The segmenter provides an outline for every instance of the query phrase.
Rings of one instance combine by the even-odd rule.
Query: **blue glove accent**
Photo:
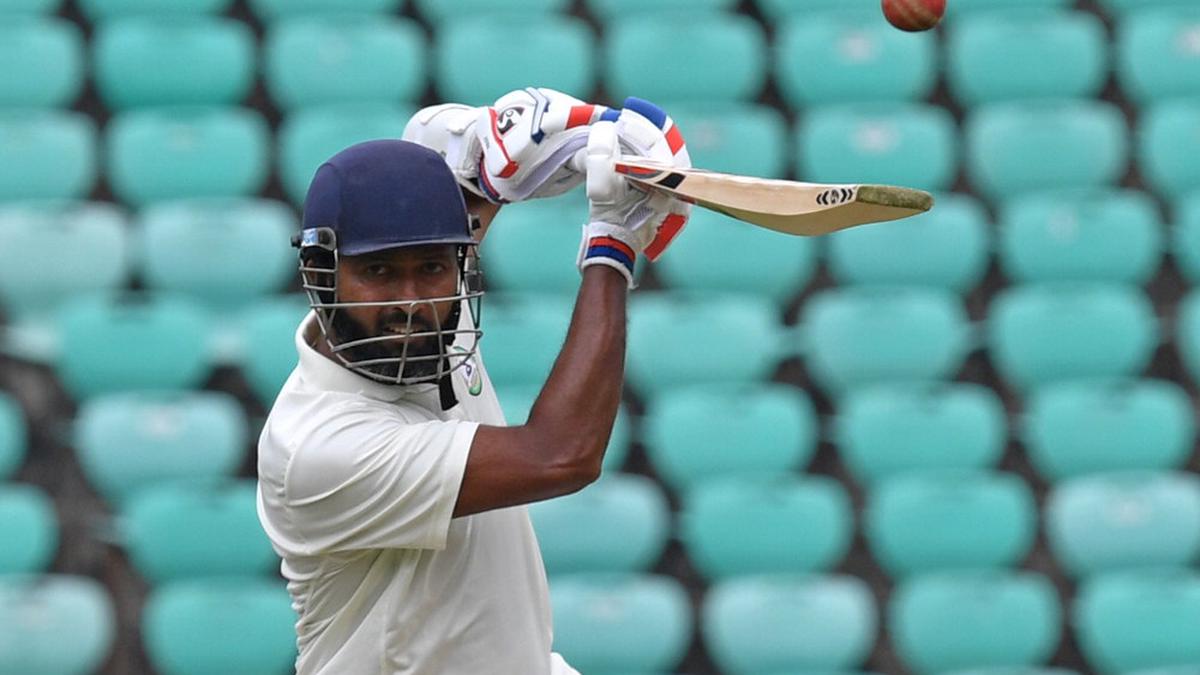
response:
[[[662,108],[651,102],[635,97],[628,97],[624,102],[624,108],[636,112],[649,120],[653,123],[660,129],[664,129],[667,121],[667,113]]]

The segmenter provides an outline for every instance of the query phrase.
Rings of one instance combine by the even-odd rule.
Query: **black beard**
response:
[[[338,340],[343,344],[388,334],[385,329],[390,325],[408,325],[409,318],[405,312],[397,309],[379,313],[374,333],[368,332],[361,323],[344,311],[335,311],[331,323]],[[430,336],[409,344],[400,379],[431,378],[439,372],[439,359],[427,359],[413,360],[414,357],[420,357],[440,355],[444,352],[437,338]],[[350,362],[392,358],[398,360],[404,348],[403,342],[399,340],[393,342],[382,341],[363,344],[339,352]],[[397,362],[359,366],[363,369],[391,380],[397,379],[397,371],[401,364]],[[413,316],[411,322],[412,332],[431,332],[438,329],[421,318]]]

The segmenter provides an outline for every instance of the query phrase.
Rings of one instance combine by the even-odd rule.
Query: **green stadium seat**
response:
[[[79,0],[77,4],[89,21],[98,24],[107,20],[132,16],[141,16],[215,15],[225,13],[235,0]]]
[[[481,328],[483,332],[479,350],[495,388],[520,385],[543,385],[565,340],[573,306],[570,299],[562,296],[526,294],[511,296],[496,294],[487,298],[482,314]]]
[[[255,481],[245,479],[215,485],[189,486],[165,485],[145,488],[130,498],[121,511],[123,543],[135,568],[151,584],[160,584],[184,579],[265,575],[278,565],[278,560],[258,520]]]
[[[24,461],[28,450],[28,430],[23,410],[17,400],[12,396],[0,390],[0,481],[10,479]]]
[[[875,383],[942,380],[954,376],[967,356],[969,331],[966,313],[959,298],[949,291],[914,287],[863,286],[828,289],[813,296],[803,306],[801,321],[804,362],[810,376],[826,391],[839,395],[853,388]]]
[[[282,673],[291,668],[296,657],[295,614],[288,594],[282,581],[251,579],[215,579],[182,581],[161,586],[149,595],[141,619],[141,634],[146,653],[155,671],[175,675],[214,675],[218,673]]]
[[[489,18],[498,18],[523,17],[533,19],[570,10],[568,0],[515,0],[503,3],[497,3],[492,0],[415,0],[414,4],[422,16],[435,27],[435,31],[441,29],[445,22],[465,16],[477,16]]]
[[[707,12],[720,12],[736,10],[737,0],[656,0],[652,3],[641,0],[585,0],[585,5],[592,15],[604,22],[619,20],[632,15],[659,13],[675,16]]]
[[[668,486],[681,491],[710,479],[734,476],[758,476],[783,475],[807,465],[815,452],[819,425],[813,405],[802,390],[788,385],[719,383],[698,387],[674,388],[662,391],[647,403],[642,440],[648,456],[658,475]]]
[[[1005,202],[999,221],[999,259],[1006,276],[1017,282],[1096,281],[1143,285],[1158,271],[1164,250],[1162,218],[1154,201],[1145,192],[1129,190],[1085,190],[1024,195]]]
[[[159,485],[196,483],[207,487],[230,475],[242,465],[250,435],[244,413],[236,400],[223,392],[189,392],[172,395],[136,393],[118,394],[95,398],[81,406],[74,427],[74,444],[80,464],[91,485],[111,504],[123,505],[141,489]]]
[[[1165,380],[1117,380],[1113,381],[1076,381],[1054,382],[1038,388],[1028,396],[1022,434],[1028,458],[1038,473],[1051,482],[1087,474],[1138,469],[1168,469],[1182,466],[1191,454],[1196,431],[1191,402],[1181,386]]]
[[[1014,12],[1004,13],[983,13],[965,16],[949,25],[947,48],[947,82],[955,98],[965,107],[1013,99],[1088,98],[1097,96],[1108,78],[1108,38],[1104,25],[1096,15],[1086,12]]]
[[[1200,291],[1193,290],[1179,304],[1177,310],[1175,345],[1193,382],[1200,381]]]
[[[130,230],[123,212],[111,204],[82,202],[43,202],[13,204],[0,207],[0,239],[14,251],[21,251],[21,256],[12,256],[0,269],[0,301],[9,320],[32,315],[49,316],[65,301],[85,292],[113,290],[126,284],[131,265]]]
[[[54,557],[59,545],[59,528],[52,500],[40,489],[31,485],[12,483],[0,483],[0,540],[5,544],[0,549],[0,575],[35,574],[45,571]]]
[[[62,4],[63,0],[0,0],[0,14],[5,15],[15,15],[28,14],[35,15],[40,14],[44,15],[49,14],[54,14]]]
[[[787,104],[796,109],[817,105],[871,101],[919,100],[929,95],[937,80],[937,43],[932,34],[904,33],[881,21],[876,12],[829,12],[797,15],[779,27],[775,45],[776,82]]]
[[[1200,633],[1200,576],[1194,570],[1116,572],[1092,578],[1077,591],[1073,615],[1076,639],[1083,656],[1094,672],[1110,675],[1144,669],[1200,664],[1200,642],[1194,638]]]
[[[335,154],[356,143],[385,138],[400,138],[412,112],[408,107],[376,103],[372,104],[339,104],[315,107],[294,112],[283,121],[278,133],[277,170],[287,196],[298,206],[303,203],[310,182],[318,167]]]
[[[1072,283],[1016,286],[1006,289],[992,300],[985,331],[991,362],[1010,385],[1023,389],[1067,379],[1137,376],[1148,364],[1159,341],[1157,320],[1150,302],[1138,288],[1116,284]]]
[[[990,229],[985,212],[977,200],[962,194],[937,195],[935,208],[928,213],[886,224],[848,229],[828,236],[826,253],[828,270],[840,285],[904,285],[940,288],[964,294],[977,286],[987,272],[990,253]]]
[[[682,235],[675,239],[666,255],[654,264],[656,277],[672,289],[696,294],[711,293],[741,293],[766,299],[778,306],[786,306],[787,301],[802,290],[817,273],[817,242],[812,238],[790,236],[745,224],[716,212],[695,208]]]
[[[967,174],[975,188],[991,199],[1008,199],[1018,194],[1041,190],[1111,186],[1124,176],[1128,160],[1128,133],[1123,113],[1112,104],[1095,100],[1009,102],[984,105],[974,109],[969,115],[964,129]]]
[[[435,81],[441,99],[476,105],[488,105],[510,91],[535,84],[589,100],[595,87],[594,36],[587,23],[575,16],[549,15],[520,17],[474,16],[445,22],[438,32],[434,55]],[[502,58],[497,58],[496,47],[503,44],[520,45],[520,49],[506,49]]]
[[[204,16],[168,16],[164,17],[135,17],[106,21],[98,26],[92,41],[92,58],[96,84],[101,97],[109,108],[118,110],[146,106],[178,104],[237,104],[246,97],[252,88],[255,76],[255,36],[246,24],[232,19]]]
[[[1071,575],[1082,576],[1133,568],[1181,568],[1193,564],[1200,555],[1200,480],[1195,475],[1179,472],[1106,474],[1072,479],[1055,484],[1046,501],[1046,532],[1051,551],[1061,567]]]
[[[861,15],[870,12],[879,12],[879,3],[874,0],[753,0],[762,15],[770,22],[775,23],[799,16],[811,16],[817,13],[834,12],[856,12]]]
[[[481,246],[484,276],[488,289],[504,293],[554,293],[573,299],[580,285],[580,273],[575,261],[580,239],[580,227],[587,221],[588,211],[586,200],[581,198],[542,199],[507,205],[499,212]],[[531,262],[528,255],[536,250],[538,259]]]
[[[97,135],[94,123],[88,116],[68,110],[14,110],[0,112],[0,155],[6,159],[0,166],[0,202],[20,200],[84,198],[90,193],[97,177]]]
[[[107,659],[117,633],[114,603],[101,583],[89,577],[62,575],[8,575],[0,578],[0,672],[28,675],[70,675],[98,672]]]
[[[1116,19],[1120,21],[1126,20],[1136,12],[1140,13],[1144,10],[1191,8],[1196,7],[1191,0],[1098,0],[1098,5],[1109,14],[1116,15]]]
[[[269,24],[277,20],[306,15],[330,15],[363,14],[392,15],[403,10],[404,0],[248,0],[249,7],[260,21]]]
[[[1172,231],[1172,251],[1177,268],[1192,285],[1200,284],[1200,190],[1176,203],[1175,214],[1175,226]]]
[[[765,381],[770,377],[781,358],[782,331],[774,304],[762,298],[744,295],[644,293],[634,297],[629,309],[627,383],[643,396],[648,397],[686,385],[718,383],[731,387],[742,384]]]
[[[1062,629],[1061,607],[1054,586],[1041,574],[992,570],[973,572],[945,572],[918,576],[904,581],[892,591],[888,615],[890,634],[897,654],[911,672],[923,675],[967,668],[1036,666],[1048,660],[1057,647]]]
[[[953,184],[957,170],[957,129],[949,112],[941,108],[919,104],[894,103],[850,104],[812,108],[797,127],[798,151],[797,176],[800,180],[829,183],[877,183],[902,185],[931,190],[946,190]]]
[[[1023,11],[1030,10],[1042,11],[1047,10],[1069,9],[1072,4],[1071,0],[958,0],[947,4],[947,19],[955,20],[973,14],[995,14],[1000,15],[1011,13],[1015,10]]]
[[[610,475],[623,467],[628,457],[633,438],[632,422],[623,404],[618,411],[602,463],[603,475]],[[534,403],[542,388],[542,383],[503,386],[497,387],[497,394],[509,426],[524,424]]]
[[[1140,669],[1126,673],[1125,675],[1197,675],[1200,671],[1200,664],[1196,665],[1190,665],[1172,666],[1161,668],[1156,668]]]
[[[309,310],[308,299],[304,295],[293,294],[268,298],[246,308],[242,324],[242,353],[240,367],[242,373],[259,402],[268,407],[273,403],[281,388],[297,365],[298,357],[294,340],[297,329]]]
[[[683,501],[680,534],[690,561],[708,580],[718,580],[747,574],[824,572],[838,564],[849,551],[854,530],[853,507],[844,488],[835,480],[819,476],[801,476],[784,474],[773,478],[716,478],[702,482],[687,492]]]
[[[1118,23],[1116,43],[1116,70],[1122,91],[1139,103],[1145,104],[1177,97],[1200,96],[1200,12],[1193,7],[1185,10],[1181,7],[1174,11],[1150,9],[1130,14]]]
[[[216,307],[232,307],[252,302],[262,295],[280,290],[297,275],[297,258],[289,243],[290,237],[298,228],[294,212],[284,204],[267,200],[206,199],[163,202],[147,207],[139,216],[140,248],[144,284],[152,290],[178,292]]]
[[[1200,189],[1200,166],[1194,160],[1200,150],[1200,98],[1189,100],[1171,101],[1154,105],[1145,110],[1139,122],[1137,159],[1143,176],[1150,187],[1167,198],[1177,198]]]
[[[659,560],[668,542],[670,527],[670,509],[662,489],[652,480],[644,476],[628,474],[610,474],[579,492],[563,497],[531,504],[529,510],[547,573],[553,576],[565,574],[596,572],[639,572],[647,570]]]
[[[872,650],[878,630],[878,616],[873,595],[863,580],[854,577],[809,575],[784,576],[740,576],[711,586],[701,609],[702,632],[706,649],[719,668],[734,675],[748,675],[752,673],[796,673],[850,670],[861,664]]]
[[[619,100],[632,95],[661,103],[678,102],[705,104],[711,101],[752,101],[764,89],[769,71],[766,39],[759,23],[746,15],[715,13],[680,14],[631,16],[611,23],[606,28],[603,50],[604,87],[611,100]],[[664,40],[663,35],[671,35],[671,40]]]
[[[43,16],[11,16],[0,12],[4,19],[0,27],[0,62],[5,64],[5,77],[0,82],[0,108],[66,107],[72,104],[81,92],[85,77],[84,37],[78,27],[69,21]]]
[[[985,469],[996,465],[1003,454],[1008,435],[1004,406],[995,392],[983,386],[967,383],[877,385],[860,388],[851,392],[841,401],[833,421],[833,436],[843,463],[857,482],[867,485],[907,472],[952,469],[964,471]]]
[[[219,106],[157,108],[127,111],[113,118],[106,130],[106,170],[112,189],[121,200],[136,206],[177,198],[247,196],[258,192],[265,183],[269,172],[270,130],[260,113],[249,109]]]
[[[894,579],[933,572],[1007,568],[1020,564],[1033,548],[1038,526],[1038,509],[1031,490],[1022,478],[1016,474],[962,471],[911,473],[882,481],[869,492],[864,517],[866,538],[873,557]]]
[[[684,136],[692,165],[712,171],[766,177],[783,178],[788,170],[787,143],[787,123],[779,109],[763,105],[727,102],[701,105],[672,104],[669,113]]]
[[[1058,668],[1040,667],[998,667],[994,668],[974,668],[950,671],[943,675],[1083,675],[1077,671]]]
[[[264,71],[266,88],[277,105],[288,110],[310,106],[337,103],[394,103],[414,100],[422,94],[425,83],[425,37],[415,22],[398,17],[349,15],[345,16],[301,16],[279,21],[270,26],[264,45]]]
[[[555,578],[550,587],[550,597],[554,613],[554,647],[574,668],[587,673],[638,673],[666,672],[674,668],[684,657],[692,636],[692,612],[685,589],[672,577],[649,575],[577,575]]]

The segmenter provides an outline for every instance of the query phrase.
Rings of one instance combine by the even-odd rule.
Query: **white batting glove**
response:
[[[478,185],[479,166],[484,152],[473,130],[479,115],[479,108],[460,104],[450,103],[423,108],[413,115],[406,125],[401,139],[420,144],[436,151],[442,156],[462,187],[481,198],[488,198]]]

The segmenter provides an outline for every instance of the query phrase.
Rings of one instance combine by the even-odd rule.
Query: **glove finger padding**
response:
[[[625,101],[617,122],[618,131],[622,144],[628,153],[657,161],[671,166],[683,168],[691,167],[690,156],[681,132],[673,120],[663,109],[648,101],[630,96]],[[649,260],[654,261],[661,257],[666,248],[683,229],[691,212],[691,204],[656,193],[650,205],[663,213],[658,223],[654,223],[655,238],[647,246],[644,252]]]
[[[478,107],[449,103],[422,108],[407,122],[402,136],[403,140],[414,142],[437,151],[445,160],[460,185],[474,194],[486,198],[477,181],[482,148],[474,130],[478,116]]]

